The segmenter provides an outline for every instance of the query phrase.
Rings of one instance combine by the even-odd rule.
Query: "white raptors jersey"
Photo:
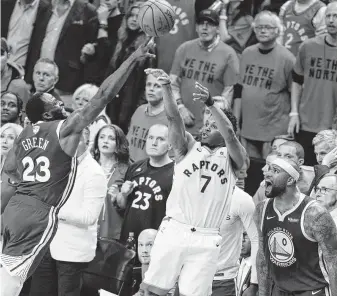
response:
[[[213,150],[201,145],[201,142],[196,142],[188,153],[180,162],[175,165],[172,189],[167,201],[166,212],[166,216],[171,217],[179,222],[198,227],[209,228],[219,228],[222,221],[229,213],[232,196],[236,182],[236,177],[232,168],[227,148],[223,147]]]

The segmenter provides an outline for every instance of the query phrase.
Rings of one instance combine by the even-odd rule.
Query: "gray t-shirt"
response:
[[[289,120],[290,104],[290,93],[293,67],[295,62],[295,58],[290,51],[281,45],[277,44],[272,51],[265,53],[261,53],[257,45],[250,46],[243,51],[240,69],[240,83],[243,87],[242,94],[242,129],[241,133],[243,137],[252,140],[267,142],[271,141],[276,136],[286,133]]]
[[[297,74],[304,76],[304,85],[301,98],[300,97],[299,111],[301,123],[301,130],[316,133],[323,130],[332,128],[333,120],[336,114],[337,100],[337,47],[328,45],[325,41],[325,36],[318,36],[304,42],[301,46],[297,57],[296,64],[294,69]]]
[[[127,136],[129,143],[129,148],[130,158],[132,162],[135,162],[147,158],[145,147],[147,137],[149,129],[152,125],[157,124],[163,124],[168,125],[168,121],[166,116],[165,111],[153,116],[148,114],[147,110],[148,104],[143,105],[139,106],[133,115],[131,119],[129,130]]]
[[[171,73],[181,78],[181,82],[180,91],[183,102],[188,109],[192,112],[195,117],[195,125],[191,128],[186,129],[193,135],[197,135],[203,124],[203,117],[204,105],[202,102],[193,100],[193,92],[195,92],[195,82],[197,81],[209,89],[211,96],[217,96],[221,95],[225,87],[234,85],[238,82],[239,62],[236,53],[232,48],[221,41],[210,51],[203,49],[199,44],[199,39],[195,39],[184,43],[177,49],[173,63]]]

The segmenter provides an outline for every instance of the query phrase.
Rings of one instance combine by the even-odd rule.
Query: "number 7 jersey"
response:
[[[196,142],[184,158],[180,162],[175,165],[172,189],[167,201],[166,212],[166,216],[171,217],[179,222],[198,227],[209,228],[219,228],[223,220],[229,213],[231,201],[236,181],[236,177],[231,165],[231,161],[226,147],[222,147],[212,150],[205,146],[201,146],[201,142]]]
[[[52,121],[50,122],[40,122],[26,127],[18,137],[13,148],[16,159],[18,173],[20,177],[16,193],[22,195],[29,195],[50,205],[55,206],[59,205],[61,199],[63,200],[62,196],[69,196],[76,173],[76,158],[69,157],[62,149],[59,142],[59,132],[63,121]]]

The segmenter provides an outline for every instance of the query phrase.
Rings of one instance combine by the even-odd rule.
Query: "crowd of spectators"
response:
[[[121,293],[125,295],[142,294],[136,290],[149,262],[150,250],[158,228],[165,214],[166,201],[172,186],[174,161],[168,137],[167,120],[164,107],[162,88],[154,74],[145,74],[146,68],[162,68],[170,75],[173,93],[187,130],[198,140],[202,127],[210,128],[214,123],[202,104],[193,100],[195,80],[207,87],[221,109],[231,110],[237,119],[237,134],[250,157],[239,174],[232,212],[233,225],[225,221],[221,233],[226,236],[213,287],[213,295],[241,295],[257,277],[253,262],[256,255],[257,234],[252,217],[256,203],[265,199],[263,175],[275,156],[291,159],[302,167],[298,187],[301,192],[319,200],[331,213],[337,223],[337,1],[303,0],[167,0],[173,7],[177,15],[173,29],[166,35],[156,39],[156,56],[137,64],[119,93],[92,124],[84,131],[78,150],[81,150],[76,181],[71,197],[59,213],[59,227],[49,252],[34,275],[26,284],[20,295],[79,295],[98,295],[98,291],[82,284],[81,276],[95,256],[97,241],[101,238],[115,239],[124,244],[132,232],[138,242],[138,258],[135,262],[135,270],[141,265],[141,271]],[[34,93],[43,92],[51,94],[71,113],[82,107],[95,96],[101,83],[125,61],[147,37],[138,24],[138,13],[143,1],[118,0],[1,0],[1,213],[15,190],[15,180],[10,180],[2,171],[2,166],[16,138],[29,122],[25,115],[25,106]],[[231,239],[230,231],[236,231],[242,234],[239,241]],[[237,291],[232,291],[227,281],[237,279]],[[230,244],[234,252],[230,259],[226,251]],[[247,274],[252,275],[247,283]]]

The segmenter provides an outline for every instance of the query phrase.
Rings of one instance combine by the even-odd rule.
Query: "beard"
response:
[[[265,190],[265,196],[268,198],[274,198],[284,193],[285,191],[285,187],[283,187],[275,185],[268,185],[271,186],[271,190],[267,192],[267,190]]]

